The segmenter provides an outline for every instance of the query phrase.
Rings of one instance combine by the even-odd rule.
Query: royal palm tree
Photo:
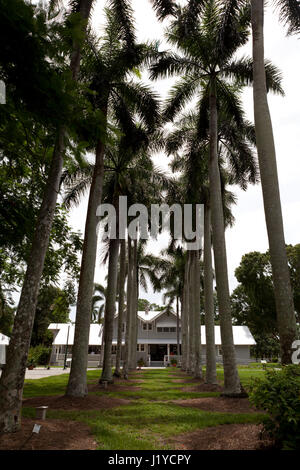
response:
[[[267,86],[264,65],[264,10],[265,4],[264,0],[251,0],[251,14],[253,49],[253,82],[255,126],[262,188],[266,223],[268,236],[273,278],[277,318],[281,349],[281,360],[284,365],[292,362],[292,344],[297,334],[295,314],[286,250],[277,168],[275,146],[272,125],[267,96]],[[280,0],[273,3],[278,7],[281,20],[288,25],[290,34],[300,32],[300,3],[296,0]]]
[[[128,5],[124,19],[120,18],[120,12],[118,8],[106,9],[107,23],[104,37],[96,41],[90,35],[89,45],[84,58],[83,79],[89,83],[89,89],[96,93],[91,96],[91,103],[95,110],[100,116],[102,128],[99,132],[100,136],[96,142],[96,157],[88,204],[78,295],[75,330],[72,364],[66,394],[70,396],[83,396],[87,394],[86,373],[88,344],[90,320],[88,313],[90,311],[97,245],[97,234],[96,229],[99,218],[96,213],[101,202],[104,171],[104,162],[105,148],[108,134],[106,125],[109,114],[113,113],[115,120],[124,134],[124,142],[138,132],[134,122],[134,115],[138,114],[148,127],[153,127],[158,118],[158,106],[155,97],[149,88],[136,81],[128,80],[128,74],[143,63],[147,47],[134,43],[134,33],[130,9]],[[122,21],[126,23],[126,30]],[[106,326],[105,331],[109,334]]]
[[[203,130],[208,127],[208,109],[206,109],[207,116],[203,115],[202,128],[199,132],[197,125],[198,113],[191,111],[182,115],[175,123],[175,129],[167,136],[165,146],[168,155],[175,155],[171,165],[172,171],[183,171],[184,186],[191,197],[194,193],[194,199],[202,202],[205,206],[204,223],[204,285],[205,293],[206,355],[207,364],[206,373],[206,380],[210,383],[216,383],[216,369],[214,325],[213,275],[211,257],[211,235],[209,186],[208,171],[209,149],[209,134]],[[221,103],[219,109],[218,148],[225,226],[232,225],[233,219],[230,209],[230,205],[235,202],[232,193],[226,189],[226,180],[231,184],[238,184],[245,190],[249,181],[255,184],[257,180],[256,161],[252,148],[255,144],[254,127],[247,121],[243,121],[238,128],[234,121],[227,118]],[[229,175],[222,167],[227,157],[231,170]],[[184,150],[179,155],[179,150]]]
[[[15,318],[14,326],[7,354],[6,364],[0,380],[0,432],[14,432],[20,428],[20,415],[26,365],[37,302],[41,278],[56,206],[68,137],[68,123],[59,124],[56,134],[56,143],[54,148],[48,177],[39,213],[37,220],[25,277]],[[71,56],[70,69],[73,81],[77,82],[81,60],[81,51],[92,6],[94,0],[72,0],[70,13],[78,15],[80,19],[81,39],[79,40],[77,35],[73,42]],[[53,6],[57,2],[51,2]]]
[[[252,64],[249,60],[247,71],[235,57],[235,52],[249,40],[250,10],[247,2],[240,2],[237,8],[212,0],[205,2],[194,28],[187,32],[185,11],[180,9],[168,32],[168,40],[176,46],[182,55],[165,53],[157,54],[160,58],[152,68],[152,78],[184,73],[183,79],[173,87],[164,115],[170,121],[194,95],[198,94],[198,130],[207,130],[203,123],[207,116],[205,109],[209,108],[209,137],[210,141],[209,176],[211,216],[218,300],[219,305],[225,381],[224,394],[229,395],[239,394],[241,389],[236,364],[231,318],[226,249],[225,242],[221,184],[218,161],[218,112],[221,99],[230,122],[234,121],[238,127],[244,119],[240,101],[235,95],[236,87],[241,81],[251,83]],[[282,92],[278,75],[273,66],[267,63],[265,68],[269,87],[278,92]]]
[[[253,83],[254,109],[255,126],[265,214],[274,283],[274,290],[281,347],[281,357],[282,363],[290,363],[292,354],[292,343],[296,336],[296,324],[290,278],[287,260],[281,204],[278,177],[275,146],[270,112],[268,103],[267,94],[269,87],[266,75],[264,51],[264,16],[265,0],[251,0],[251,17],[253,52],[253,70],[249,70],[249,61],[245,60],[239,61],[238,67],[232,72],[239,73],[244,83],[247,78]],[[274,0],[274,5],[279,13],[279,19],[288,29],[288,34],[296,34],[300,32],[300,5],[298,0]],[[201,0],[197,1],[191,0],[188,4],[185,16],[185,27],[188,32],[194,29],[199,15],[203,14],[205,1]],[[228,16],[246,2],[239,0],[226,0],[225,5]],[[172,11],[169,4],[174,2],[165,2],[161,1],[157,7],[160,11],[162,17],[171,14],[175,14],[176,9]]]
[[[122,346],[123,330],[124,318],[125,296],[125,286],[127,266],[126,249],[126,240],[121,239],[120,244],[120,255],[118,285],[118,326],[117,341],[116,360],[116,364],[114,372],[114,377],[121,377],[121,358]]]

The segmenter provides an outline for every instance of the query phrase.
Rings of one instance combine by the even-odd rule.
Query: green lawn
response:
[[[142,382],[129,382],[121,385],[120,389],[113,392],[102,389],[94,393],[107,396],[132,399],[132,404],[106,410],[74,411],[48,410],[47,418],[68,419],[82,422],[89,425],[99,445],[99,449],[116,450],[148,450],[171,449],[171,445],[167,445],[162,441],[168,437],[202,428],[224,424],[243,423],[258,423],[263,419],[262,415],[257,413],[245,414],[233,414],[201,411],[195,408],[185,407],[169,402],[174,400],[212,396],[218,396],[218,393],[198,393],[185,391],[186,386],[196,385],[193,383],[177,383],[171,380],[177,378],[177,370],[167,368],[160,370],[145,370],[140,374],[132,374],[131,377]],[[24,391],[24,397],[59,395],[64,394],[68,378],[68,374],[35,380],[26,380]],[[246,389],[252,377],[261,376],[261,370],[241,368],[240,373],[241,380]],[[100,373],[99,369],[87,372],[88,383],[96,383]],[[23,407],[23,417],[34,417],[36,411],[32,408]],[[223,372],[219,368],[218,377],[222,379]],[[140,387],[142,390],[135,390],[135,386]],[[129,385],[133,389],[128,391]],[[123,386],[127,390],[122,390]]]

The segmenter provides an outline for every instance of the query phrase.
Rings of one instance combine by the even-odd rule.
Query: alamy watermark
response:
[[[120,196],[118,202],[118,210],[111,204],[101,204],[97,210],[96,215],[103,220],[105,217],[105,223],[103,239],[126,239],[127,233],[133,241],[139,238],[145,240],[151,238],[156,239],[159,233],[165,231],[172,231],[172,235],[175,240],[184,240],[186,245],[186,250],[197,250],[201,249],[203,245],[204,223],[204,204],[174,204],[170,206],[167,204],[152,204],[150,207],[150,214],[147,207],[143,204],[136,203],[128,207],[128,203],[127,196]],[[97,227],[97,232],[99,231],[100,221]]]

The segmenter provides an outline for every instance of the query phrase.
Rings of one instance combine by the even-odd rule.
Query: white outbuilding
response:
[[[6,349],[9,343],[10,338],[6,336],[0,332],[0,366],[5,364],[6,362]]]

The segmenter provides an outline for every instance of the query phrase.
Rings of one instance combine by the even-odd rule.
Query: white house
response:
[[[10,338],[1,333],[0,334],[0,367],[6,363],[6,349],[9,343]]]
[[[177,355],[177,319],[175,314],[168,314],[163,311],[149,311],[151,312],[138,311],[138,320],[137,360],[142,358],[145,364],[154,366],[163,365],[169,362],[172,355]],[[49,329],[54,333],[53,349],[51,359],[51,363],[56,364],[63,364],[67,348],[67,357],[71,358],[75,326],[70,324],[50,324]],[[250,346],[256,343],[247,326],[233,326],[233,337],[236,350],[237,363],[242,364],[247,364],[250,360]],[[102,325],[95,324],[91,324],[90,328],[88,365],[92,367],[98,365],[100,361],[102,338]],[[215,338],[217,362],[222,362],[222,354],[220,330],[220,326],[215,326]],[[118,317],[119,316],[115,315],[114,322],[112,348],[113,357],[115,358],[117,341]],[[205,326],[201,326],[202,361],[205,362],[206,343],[205,332]],[[122,350],[121,359],[124,355],[124,351],[126,324],[124,321],[123,325]],[[179,319],[179,337],[181,345],[181,328]]]

